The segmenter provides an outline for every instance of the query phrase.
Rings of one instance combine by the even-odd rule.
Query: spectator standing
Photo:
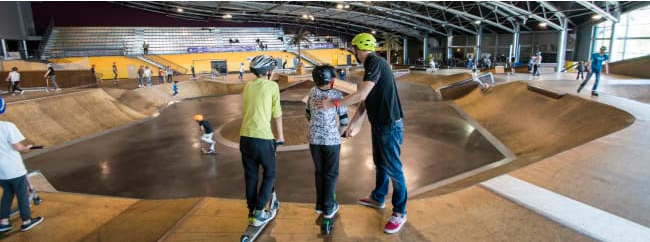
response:
[[[10,85],[8,91],[10,91],[12,95],[15,95],[15,91],[17,90],[20,91],[20,95],[22,95],[24,94],[24,90],[23,90],[18,87],[20,80],[20,74],[18,71],[17,67],[12,67],[12,71],[8,74],[7,81],[8,81]]]
[[[48,82],[51,81],[53,85],[56,92],[60,92],[61,90],[57,84],[56,81],[56,76],[54,68],[53,70],[53,65],[50,63],[48,63],[48,69],[45,75],[44,74],[44,78],[46,78],[46,82],[47,89],[49,92],[49,85],[47,85]]]
[[[5,232],[11,230],[12,226],[9,220],[12,202],[15,196],[17,200],[20,216],[22,220],[21,231],[27,231],[43,221],[42,217],[32,218],[29,202],[27,172],[21,156],[19,152],[27,152],[31,149],[32,145],[24,145],[22,142],[26,139],[23,135],[13,123],[4,121],[0,121],[0,157],[2,157],[2,162],[0,162],[0,185],[3,191],[0,207],[0,232]],[[6,112],[7,103],[0,96],[0,115]]]

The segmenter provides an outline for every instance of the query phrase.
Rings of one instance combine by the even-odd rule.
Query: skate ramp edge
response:
[[[455,101],[468,115],[478,122],[512,151],[521,160],[527,160],[526,164],[537,161],[625,128],[635,122],[634,116],[629,113],[615,107],[564,93],[546,89],[536,86],[531,86],[524,82],[519,81],[494,86],[490,91],[486,92],[476,89],[469,94]]]
[[[27,154],[32,156],[75,141],[86,139],[118,128],[125,127],[155,116],[164,108],[178,100],[208,96],[241,93],[245,84],[228,84],[212,82],[197,81],[179,83],[180,94],[176,98],[172,97],[172,84],[157,85],[151,88],[144,88],[132,90],[112,89],[97,89],[23,101],[10,102],[7,107],[7,112],[1,116],[0,120],[8,121],[14,123],[27,139],[27,143],[44,146],[51,148]]]
[[[56,189],[39,170],[28,173],[27,176],[31,185],[35,188],[36,191],[41,192],[58,192]]]

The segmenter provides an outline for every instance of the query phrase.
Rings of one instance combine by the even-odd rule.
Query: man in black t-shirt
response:
[[[215,149],[215,142],[213,139],[213,134],[214,134],[211,126],[209,122],[205,120],[204,119],[203,115],[199,114],[198,114],[194,116],[194,120],[197,121],[198,124],[200,128],[202,134],[200,140],[209,144],[210,144],[210,148],[207,150],[201,148],[202,153],[216,153]]]
[[[339,100],[326,99],[321,101],[317,101],[316,106],[322,108],[331,108],[341,106],[346,106],[361,102],[354,117],[344,132],[344,137],[350,137],[360,129],[363,122],[363,117],[367,113],[371,125],[372,133],[373,160],[376,167],[376,187],[368,197],[359,199],[359,204],[381,209],[385,207],[384,198],[388,194],[389,180],[393,185],[393,194],[392,198],[393,214],[384,228],[385,233],[397,233],[406,221],[407,188],[400,158],[400,146],[403,140],[403,113],[394,76],[389,65],[385,60],[374,53],[377,42],[373,36],[367,33],[361,33],[354,37],[352,43],[357,61],[364,64],[365,72],[363,81],[358,84],[357,91]]]
[[[46,80],[47,91],[49,92],[50,88],[49,87],[49,82],[52,82],[54,89],[54,91],[59,92],[61,91],[56,81],[56,76],[54,68],[53,70],[53,65],[50,63],[47,64],[48,69],[43,77],[47,79]]]

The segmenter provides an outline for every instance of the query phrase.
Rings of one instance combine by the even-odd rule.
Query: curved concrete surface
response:
[[[311,203],[283,203],[279,216],[266,230],[260,241],[593,241],[591,239],[522,207],[480,187],[470,187],[440,196],[411,199],[408,205],[409,221],[401,232],[395,235],[384,235],[381,228],[390,210],[379,211],[354,205],[342,205],[340,218],[334,223],[338,226],[331,237],[320,237]],[[27,233],[11,232],[3,236],[5,241],[236,241],[245,226],[245,204],[240,200],[233,200],[212,198],[177,200],[142,200],[59,193],[42,193],[45,202],[35,209],[35,216],[46,216],[46,222]],[[534,156],[534,160],[544,160],[513,172],[513,175],[551,190],[624,217],[645,226],[650,226],[649,199],[644,191],[649,181],[650,168],[645,160],[637,158],[650,156],[649,150],[641,148],[646,146],[650,128],[650,106],[605,94],[595,101],[609,104],[632,113],[637,120],[630,127],[591,141],[594,137],[579,137],[587,143],[549,158],[542,156],[554,154],[541,153]],[[541,80],[545,86],[571,91],[575,85]],[[500,123],[487,114],[481,124],[487,127]],[[501,101],[517,103],[517,98]],[[498,100],[498,95],[487,93],[486,98],[490,95]],[[630,122],[626,122],[618,128],[624,128]],[[574,109],[578,115],[583,109]],[[574,134],[580,134],[585,130],[581,129]],[[477,98],[475,103],[481,103],[481,98]],[[520,132],[534,132],[527,129]],[[602,115],[605,120],[610,116]],[[503,142],[508,146],[513,143]]]
[[[158,117],[141,123],[34,157],[26,161],[30,168],[41,170],[57,189],[61,191],[141,198],[174,198],[212,196],[230,198],[243,198],[243,176],[239,150],[218,144],[216,148],[218,155],[200,155],[197,124],[190,118],[197,113],[202,113],[215,127],[241,117],[241,98],[238,94],[214,97],[193,99],[178,103],[162,111]],[[405,138],[402,157],[409,187],[411,191],[503,159],[503,155],[449,102],[433,102],[433,91],[405,83],[400,83],[405,114]],[[342,147],[337,197],[341,203],[352,203],[359,197],[367,195],[374,185],[374,167],[371,157],[370,127],[367,123],[356,138],[347,140]],[[313,185],[313,165],[309,150],[278,152],[276,188],[284,201],[311,202],[315,199],[315,189]],[[304,103],[299,106],[288,109],[287,115],[303,112]],[[229,128],[229,132],[237,133],[237,129]],[[298,127],[285,126],[288,131]]]

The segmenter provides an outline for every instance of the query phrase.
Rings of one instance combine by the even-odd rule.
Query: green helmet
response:
[[[359,50],[370,51],[375,51],[375,49],[377,42],[375,38],[371,34],[367,33],[360,33],[355,36],[352,41],[352,45],[356,46]]]

